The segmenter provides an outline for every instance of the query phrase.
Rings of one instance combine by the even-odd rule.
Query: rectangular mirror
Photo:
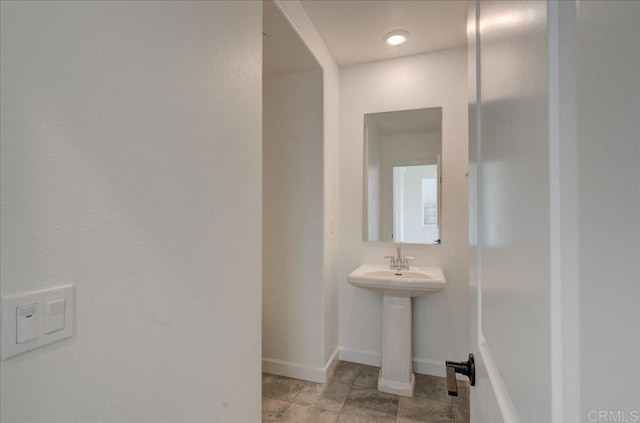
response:
[[[442,121],[442,107],[367,114],[364,116],[364,181],[363,240],[370,241],[423,244],[440,244],[441,200],[442,196],[441,183]]]

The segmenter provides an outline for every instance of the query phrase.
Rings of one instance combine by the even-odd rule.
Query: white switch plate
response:
[[[73,285],[66,285],[53,288],[2,298],[1,303],[2,320],[0,354],[3,360],[10,357],[72,336],[74,331],[74,309],[75,294]],[[21,343],[17,343],[17,309],[22,306],[37,303],[38,335],[35,339]],[[53,302],[64,299],[64,314],[63,318],[64,328],[48,334],[46,332],[47,302]]]
[[[64,329],[65,325],[65,301],[62,297],[51,301],[47,301],[46,305],[45,328],[45,334],[48,334],[59,331]]]
[[[16,310],[17,328],[16,343],[21,344],[34,340],[39,336],[39,328],[38,303],[32,303],[32,304],[20,306]]]

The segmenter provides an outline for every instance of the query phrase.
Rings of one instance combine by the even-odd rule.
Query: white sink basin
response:
[[[443,272],[440,268],[432,267],[412,267],[408,270],[398,271],[394,270],[390,270],[388,265],[374,265],[364,264],[347,276],[349,283],[355,286],[377,292],[387,296],[406,297],[416,297],[425,295],[445,289],[446,280]]]

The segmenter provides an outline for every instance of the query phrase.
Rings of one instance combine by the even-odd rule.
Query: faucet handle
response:
[[[406,259],[415,259],[415,257],[408,256],[406,256],[402,258]]]
[[[401,267],[404,269],[408,270],[410,269],[409,264],[409,259],[413,259],[415,257],[403,257],[401,260]]]

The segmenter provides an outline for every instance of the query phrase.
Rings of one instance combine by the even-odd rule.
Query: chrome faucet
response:
[[[401,250],[401,244],[397,243],[396,246],[396,250],[397,256],[384,256],[390,259],[390,267],[389,265],[390,270],[409,270],[409,265],[408,260],[415,257],[402,257]]]

